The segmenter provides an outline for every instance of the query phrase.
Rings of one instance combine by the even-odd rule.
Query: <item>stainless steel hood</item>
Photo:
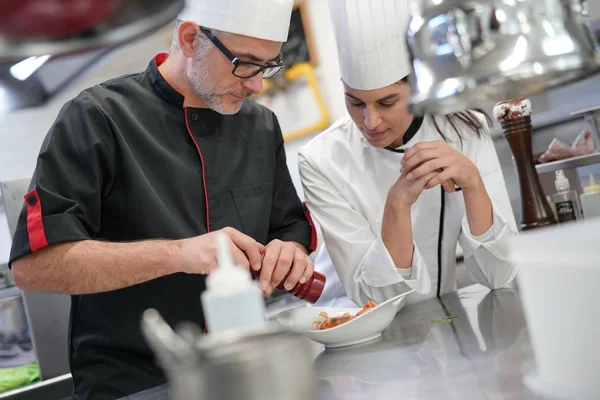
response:
[[[112,46],[126,42],[156,30],[174,19],[184,6],[184,0],[3,0],[0,4],[0,62],[11,63],[33,56],[69,54],[80,51]]]
[[[600,68],[600,58],[590,27],[588,2],[584,0],[410,0],[413,19],[407,33],[407,39],[413,62],[411,110],[417,114],[432,112],[446,113],[472,108],[480,108],[504,100],[516,97],[527,96],[578,80],[598,72]]]
[[[184,0],[1,0],[0,5],[0,114],[16,109],[42,106],[61,91],[67,84],[117,46],[151,33],[174,20],[184,5]]]
[[[111,51],[114,47],[109,47],[80,53],[55,56],[30,57],[18,63],[10,65],[6,64],[0,65],[0,114],[23,108],[29,108],[42,106],[49,101],[70,83],[87,69],[96,63],[102,56]],[[38,64],[42,61],[42,65]]]

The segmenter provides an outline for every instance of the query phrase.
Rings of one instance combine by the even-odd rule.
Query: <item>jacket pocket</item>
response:
[[[273,182],[253,186],[235,189],[231,191],[232,198],[244,233],[261,243],[265,244],[268,239],[269,227],[271,210],[273,195]]]

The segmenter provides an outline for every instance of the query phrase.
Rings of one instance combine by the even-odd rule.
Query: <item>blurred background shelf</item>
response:
[[[596,164],[600,164],[600,152],[592,154],[547,163],[536,165],[536,169],[538,174],[542,174],[552,172],[559,170],[563,170],[576,168]]]

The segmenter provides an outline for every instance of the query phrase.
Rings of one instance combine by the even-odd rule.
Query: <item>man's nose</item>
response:
[[[258,94],[262,92],[263,88],[263,75],[264,74],[260,73],[253,77],[246,79],[243,80],[242,85],[245,89],[247,89],[253,93],[254,94]]]

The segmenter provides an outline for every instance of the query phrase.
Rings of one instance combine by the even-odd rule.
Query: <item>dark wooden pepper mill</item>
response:
[[[528,99],[522,98],[499,103],[495,106],[494,111],[496,118],[501,124],[504,134],[515,160],[518,174],[521,198],[521,230],[529,230],[555,224],[556,222],[553,212],[543,192],[533,157],[532,144],[531,103]]]

